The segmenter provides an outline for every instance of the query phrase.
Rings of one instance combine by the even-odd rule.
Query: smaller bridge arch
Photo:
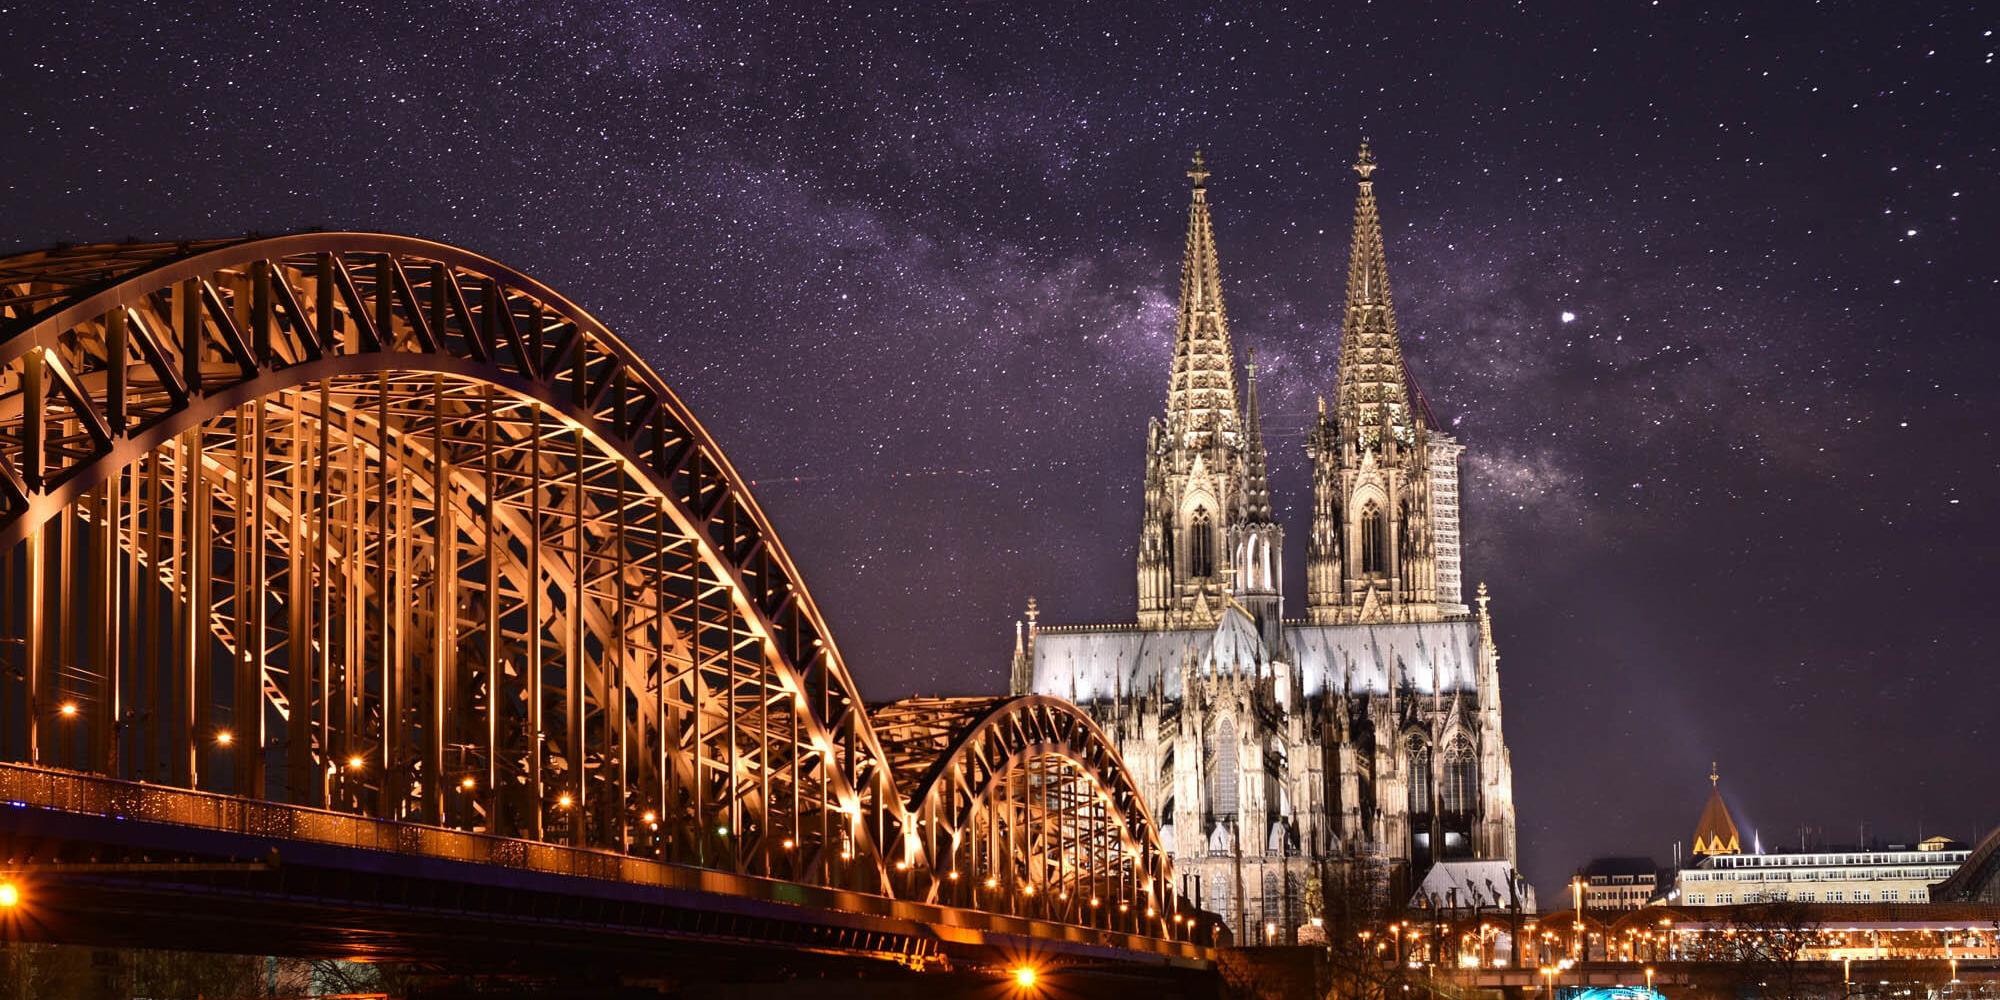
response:
[[[1141,933],[1168,934],[1181,916],[1159,834],[1121,758],[1099,727],[1073,703],[1046,696],[909,699],[878,707],[870,713],[913,822],[909,852],[928,856],[943,875],[933,881],[932,901]]]

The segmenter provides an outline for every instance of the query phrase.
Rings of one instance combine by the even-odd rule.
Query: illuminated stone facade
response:
[[[1433,867],[1460,906],[1508,907],[1518,891],[1511,766],[1502,731],[1496,648],[1483,584],[1474,610],[1464,603],[1458,532],[1458,442],[1436,430],[1405,367],[1398,341],[1373,186],[1374,160],[1363,148],[1334,406],[1322,404],[1308,443],[1316,494],[1309,539],[1306,619],[1284,618],[1283,531],[1272,512],[1253,363],[1247,367],[1240,396],[1206,188],[1207,170],[1196,156],[1167,411],[1148,425],[1136,622],[1116,625],[1043,625],[1035,608],[1018,628],[1013,688],[1066,697],[1088,708],[1116,743],[1155,815],[1185,891],[1237,928],[1240,941],[1290,940],[1306,921],[1307,884],[1322,864],[1363,862],[1376,872],[1402,872],[1412,887]]]

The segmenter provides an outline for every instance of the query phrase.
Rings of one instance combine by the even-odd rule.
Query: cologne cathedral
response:
[[[1461,588],[1457,441],[1438,428],[1405,363],[1398,335],[1374,186],[1375,161],[1364,143],[1357,163],[1358,185],[1333,403],[1322,400],[1306,447],[1313,467],[1314,501],[1306,538],[1305,615],[1287,618],[1282,567],[1286,531],[1273,516],[1253,362],[1239,375],[1224,300],[1203,162],[1196,153],[1166,409],[1147,426],[1143,517],[1138,538],[1136,621],[1116,625],[1045,624],[1032,600],[1017,633],[1013,689],[1065,697],[1087,708],[1119,747],[1155,815],[1185,893],[1226,920],[1244,942],[1294,941],[1315,915],[1308,906],[1328,865],[1366,863],[1385,888],[1436,905],[1498,909],[1530,905],[1517,872],[1510,758],[1503,736],[1496,652],[1485,587],[1468,609]]]

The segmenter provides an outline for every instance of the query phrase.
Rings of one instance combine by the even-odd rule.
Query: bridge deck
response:
[[[958,907],[939,906],[669,863],[599,851],[449,830],[13,764],[0,764],[0,837],[16,860],[26,858],[31,897],[51,915],[87,904],[132,909],[160,919],[219,923],[240,934],[268,921],[258,943],[235,938],[230,946],[260,944],[310,952],[395,954],[397,947],[379,929],[390,912],[441,919],[448,910],[469,927],[524,923],[562,925],[616,932],[593,946],[613,950],[660,938],[729,941],[742,946],[795,948],[916,965],[939,960],[983,961],[1026,953],[1061,960],[1201,969],[1213,962],[1211,948]],[[49,865],[39,878],[33,863],[123,857],[229,860],[277,859],[272,872],[181,874],[164,865],[157,874]],[[185,892],[250,906],[247,929],[224,913],[199,917],[184,907],[153,908]],[[438,946],[405,919],[414,951]],[[87,934],[90,921],[77,912],[68,926]],[[306,926],[280,931],[287,920],[305,920]],[[707,915],[708,919],[668,919],[672,914]]]

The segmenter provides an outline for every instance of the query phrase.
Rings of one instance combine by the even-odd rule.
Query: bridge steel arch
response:
[[[237,240],[75,246],[0,259],[0,661],[0,760],[392,821],[536,841],[906,900],[983,909],[1170,938],[1171,886],[1154,829],[1104,736],[1070,706],[1031,697],[968,707],[922,767],[901,711],[872,722],[819,612],[767,519],[714,441],[651,367],[592,315],[542,283],[488,258],[441,243],[385,233],[309,233]],[[1047,887],[1081,907],[1025,907],[971,891],[970,871],[1018,887]]]
[[[1168,864],[1150,814],[1122,761],[1097,724],[1073,704],[1058,698],[1035,695],[993,698],[915,698],[879,707],[872,714],[900,786],[909,790],[908,807],[924,852],[946,873],[934,883],[933,900],[1075,923],[1110,924],[1135,916],[1148,921],[1169,920],[1177,911]]]

